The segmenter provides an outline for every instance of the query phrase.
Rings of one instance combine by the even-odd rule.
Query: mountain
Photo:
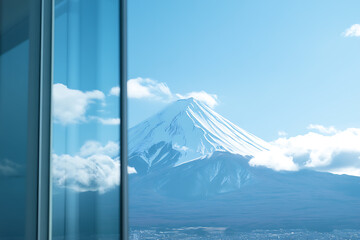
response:
[[[269,146],[266,142],[242,129],[220,115],[204,104],[192,98],[176,101],[159,113],[129,130],[130,137],[129,146],[130,159],[137,162],[140,173],[151,171],[159,167],[170,166],[177,166],[193,160],[200,159],[210,155],[215,152],[226,152],[246,156],[253,156],[256,152],[267,150]]]
[[[137,174],[130,174],[130,221],[132,226],[146,227],[151,226],[223,226],[240,230],[289,228],[325,230],[351,228],[360,229],[360,178],[356,177],[305,170],[293,172],[285,171],[276,171],[263,167],[251,167],[248,162],[256,152],[269,150],[269,144],[235,125],[195,99],[184,99],[173,103],[159,113],[129,130],[129,166],[136,168]]]

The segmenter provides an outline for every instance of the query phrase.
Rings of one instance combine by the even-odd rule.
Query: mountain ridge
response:
[[[141,158],[151,167],[152,160],[146,156],[146,151],[153,146],[162,142],[172,145],[172,150],[179,152],[179,160],[173,165],[176,166],[195,159],[207,156],[216,151],[228,152],[245,156],[252,156],[258,152],[268,150],[269,144],[261,139],[235,125],[214,111],[206,105],[193,98],[179,100],[171,104],[163,110],[132,128],[129,131],[129,150],[130,156],[138,155]]]

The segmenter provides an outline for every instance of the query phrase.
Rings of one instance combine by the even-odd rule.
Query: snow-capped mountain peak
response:
[[[216,151],[227,152],[247,156],[252,156],[256,153],[268,149],[268,143],[242,129],[220,115],[206,105],[193,98],[179,100],[171,104],[162,111],[134,127],[129,130],[129,150],[130,156],[135,154],[140,156],[150,167],[154,161],[159,162],[166,158],[169,151],[162,151],[163,147],[167,146],[180,153],[174,165],[179,165],[196,159],[200,159],[211,154]],[[153,146],[161,146],[155,150]],[[152,153],[148,151],[153,148]]]

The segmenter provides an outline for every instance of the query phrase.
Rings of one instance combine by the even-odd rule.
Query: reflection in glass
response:
[[[12,1],[0,1],[0,239],[35,239],[36,235],[37,189],[37,179],[36,175],[37,157],[36,144],[37,134],[37,111],[28,111],[36,102],[37,96],[34,96],[34,89],[38,83],[39,79],[34,77],[37,73],[38,61],[36,49],[39,44],[37,36],[29,35],[29,32],[40,28],[40,22],[36,12],[39,1],[23,0],[16,0]],[[31,69],[31,63],[36,69]]]
[[[119,237],[119,135],[119,76],[118,1],[114,0],[105,1],[99,0],[60,0],[56,2],[55,13],[54,70],[53,101],[52,173],[53,189],[53,208],[52,218],[54,239],[115,239]]]

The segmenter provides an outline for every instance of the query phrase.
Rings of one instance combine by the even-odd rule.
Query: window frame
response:
[[[28,152],[27,157],[28,165],[26,170],[28,175],[27,187],[28,195],[26,206],[27,211],[26,228],[26,239],[35,239],[39,240],[48,239],[52,239],[52,216],[51,211],[52,207],[51,172],[52,108],[53,62],[54,36],[54,20],[55,0],[32,0],[30,9],[31,13],[29,37],[31,43],[30,48],[29,71],[28,126]],[[120,192],[120,234],[119,239],[128,239],[128,191],[127,156],[127,0],[120,0],[119,8],[120,18],[119,30],[120,38],[119,46],[120,55],[120,61],[119,69],[120,73],[119,86],[121,86],[120,109],[120,149],[121,155],[120,159],[121,163],[120,170],[121,177]]]

